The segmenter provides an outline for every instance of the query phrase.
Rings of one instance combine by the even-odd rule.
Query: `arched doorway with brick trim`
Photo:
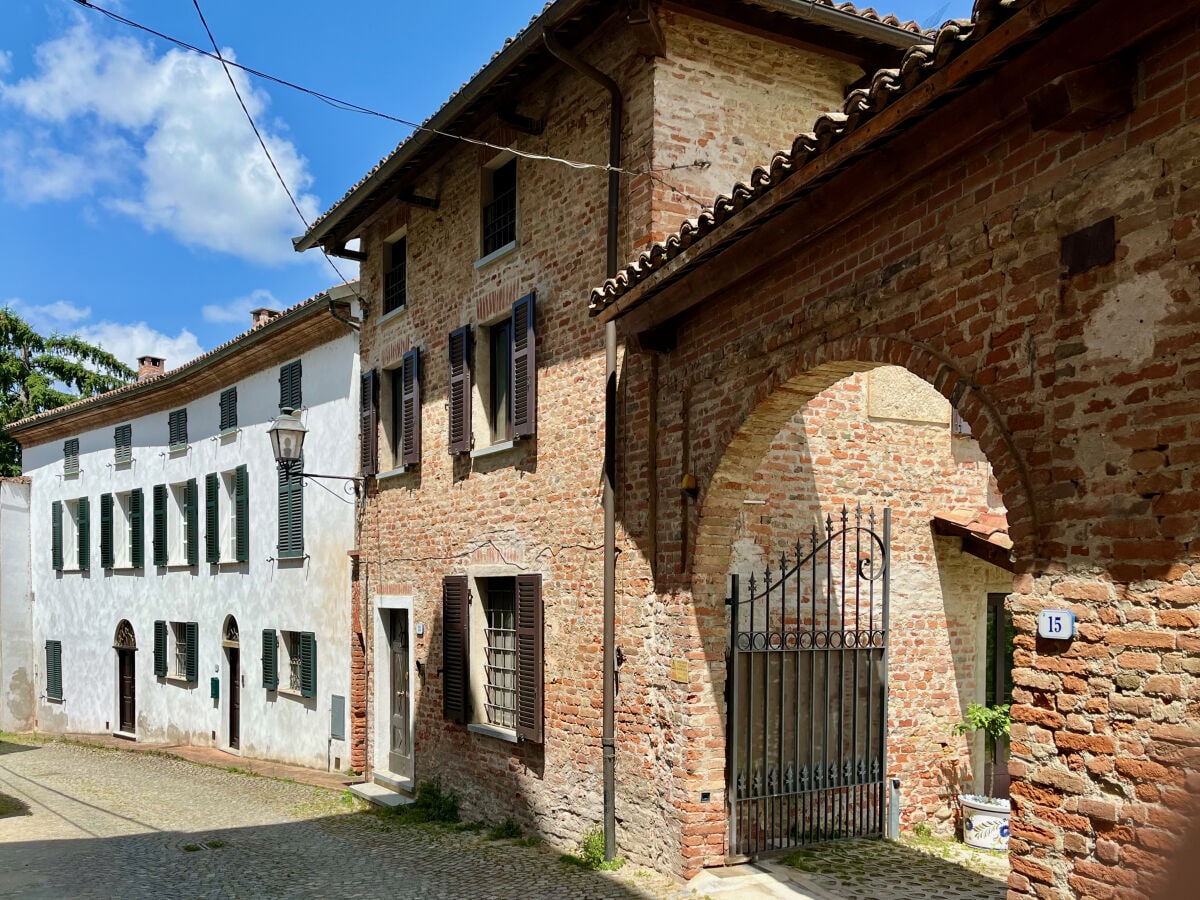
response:
[[[702,649],[711,677],[711,690],[688,704],[686,726],[703,746],[727,748],[730,724],[725,709],[726,649],[730,638],[726,601],[730,574],[746,567],[747,534],[756,532],[763,557],[776,560],[789,528],[796,527],[807,536],[813,520],[795,516],[795,502],[782,515],[781,525],[747,526],[747,509],[782,512],[760,505],[784,472],[806,471],[824,486],[830,470],[846,476],[828,443],[799,459],[787,453],[804,441],[804,419],[839,423],[848,428],[846,402],[874,376],[900,371],[948,408],[952,406],[970,425],[980,458],[995,472],[995,486],[1008,502],[1009,531],[1021,542],[1013,550],[1020,566],[1028,566],[1035,555],[1033,538],[1037,530],[1024,463],[999,420],[990,398],[938,354],[895,338],[853,338],[809,347],[789,357],[778,354],[752,378],[735,362],[690,388],[688,400],[696,411],[710,407],[719,391],[725,408],[746,412],[717,421],[711,452],[693,451],[691,462],[698,483],[693,522],[694,540],[690,563],[690,602],[696,618],[696,652]],[[898,675],[923,683],[890,704],[889,729],[898,738],[889,756],[889,769],[902,779],[902,818],[906,828],[918,821],[934,822],[944,834],[952,828],[958,790],[979,789],[984,750],[949,734],[968,703],[983,699],[983,626],[989,585],[978,583],[970,605],[957,595],[952,608],[946,570],[948,560],[963,569],[942,547],[932,559],[936,537],[930,533],[930,514],[936,506],[934,485],[925,486],[927,497],[899,503],[898,534],[917,537],[921,549],[900,547],[899,599],[895,604],[893,656],[907,669]],[[852,512],[857,499],[879,509],[914,483],[888,483],[887,471],[870,473],[871,489],[862,478],[835,490],[815,485],[784,484],[779,493],[794,500],[802,494],[824,501],[821,517],[848,501]],[[706,820],[692,829],[684,824],[684,847],[701,835],[713,842],[715,825],[726,824],[724,803],[711,805]],[[1011,574],[974,559],[977,568],[993,569],[992,591],[1009,592]],[[924,669],[939,666],[932,658],[943,658],[949,686],[937,683]],[[943,426],[911,426],[906,431],[938,431],[949,448],[949,413]],[[715,762],[696,768],[711,785]],[[918,453],[921,448],[896,445],[895,454]],[[932,583],[936,598],[916,597]],[[860,428],[840,439],[852,443]],[[951,506],[961,494],[947,493]],[[943,708],[931,710],[933,696]]]

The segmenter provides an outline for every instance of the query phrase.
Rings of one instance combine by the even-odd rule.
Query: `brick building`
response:
[[[885,364],[903,367],[935,387],[965,417],[994,471],[1007,511],[1016,575],[1008,603],[1015,627],[1010,897],[1154,898],[1199,789],[1200,559],[1197,554],[1200,260],[1196,151],[1200,134],[1200,3],[979,1],[970,23],[953,23],[849,98],[843,115],[823,118],[707,215],[656,246],[593,295],[593,313],[617,322],[628,343],[622,430],[627,493],[621,524],[654,560],[648,600],[673,624],[676,650],[691,660],[686,702],[673,707],[689,748],[675,769],[678,794],[692,798],[682,843],[704,862],[722,858],[728,831],[723,789],[726,581],[745,500],[781,429],[832,385]],[[1047,608],[1067,608],[1079,621],[1072,641],[1038,637],[1036,616]],[[695,500],[668,486],[695,482]]]
[[[613,3],[559,0],[545,9],[411,138],[378,165],[296,243],[300,251],[319,246],[362,262],[363,472],[371,477],[359,531],[353,628],[352,763],[369,770],[375,783],[400,792],[435,777],[459,794],[469,815],[495,819],[511,816],[557,845],[569,845],[601,817],[601,464],[604,443],[605,359],[603,334],[588,318],[586,294],[624,259],[673,230],[708,197],[792,138],[794,123],[840,107],[848,91],[880,66],[897,65],[905,48],[926,40],[914,27],[825,2]],[[619,534],[624,570],[619,602],[624,624],[616,769],[621,847],[663,868],[693,871],[699,860],[683,844],[692,798],[679,794],[685,697],[668,685],[661,641],[681,624],[665,620],[641,546]]]

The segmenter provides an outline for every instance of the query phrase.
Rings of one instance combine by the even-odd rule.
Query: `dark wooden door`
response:
[[[119,677],[119,730],[124,733],[131,734],[135,733],[136,724],[135,677],[134,651],[130,649],[118,649]]]
[[[389,758],[389,769],[394,774],[408,777],[412,776],[412,741],[410,715],[409,658],[409,618],[407,610],[392,610],[390,635],[391,721],[391,736]]]
[[[228,649],[229,669],[229,686],[228,690],[229,706],[229,746],[233,749],[240,749],[240,649],[232,646]]]

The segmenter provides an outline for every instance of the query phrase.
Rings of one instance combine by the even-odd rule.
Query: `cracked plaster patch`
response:
[[[1158,272],[1151,272],[1117,286],[1106,294],[1100,306],[1087,322],[1084,331],[1084,339],[1090,358],[1120,360],[1133,363],[1142,363],[1153,355],[1156,337],[1155,326],[1166,316],[1170,295],[1163,277]]]

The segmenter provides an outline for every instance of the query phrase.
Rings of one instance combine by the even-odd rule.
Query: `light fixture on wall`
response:
[[[301,411],[284,408],[268,430],[272,451],[278,467],[282,473],[307,478],[337,480],[353,483],[356,494],[364,479],[360,476],[323,475],[301,471],[303,446],[308,430],[301,420]]]

